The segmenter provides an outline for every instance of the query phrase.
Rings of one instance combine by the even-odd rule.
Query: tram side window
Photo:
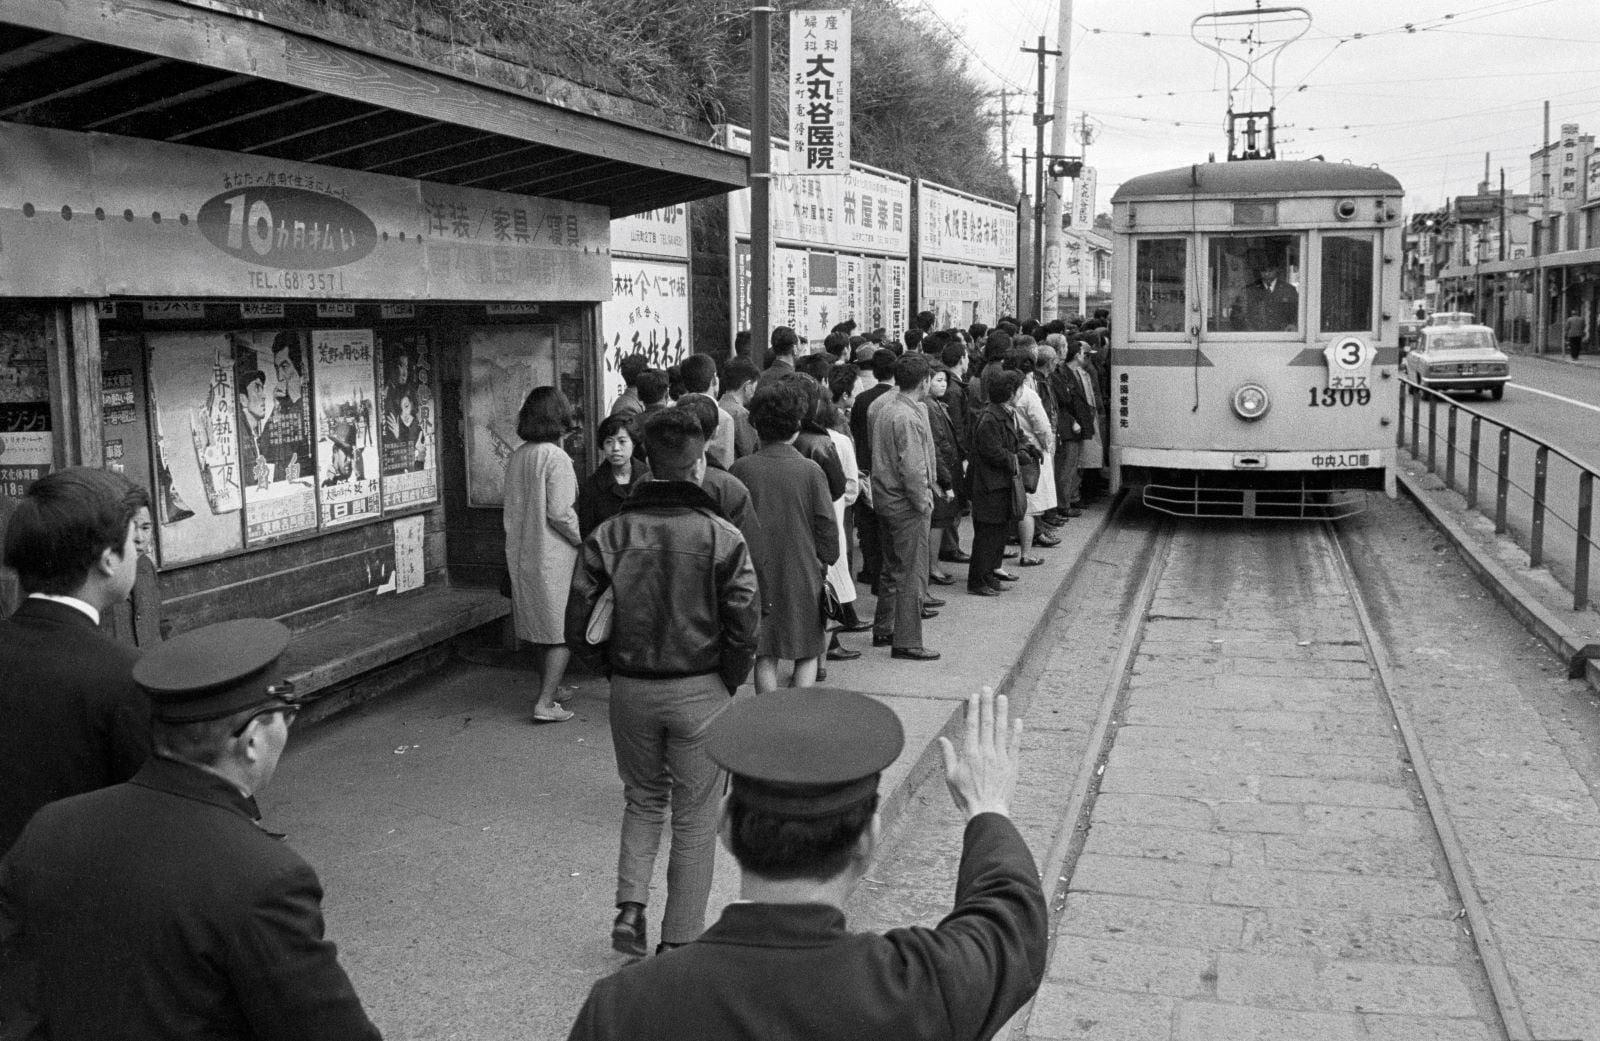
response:
[[[1211,238],[1209,242],[1209,283],[1208,332],[1299,332],[1300,303],[1297,285],[1299,269],[1299,238],[1294,235],[1253,235]]]
[[[1324,235],[1321,245],[1321,304],[1320,329],[1324,332],[1354,332],[1369,331],[1375,328],[1374,301],[1375,270],[1373,240],[1369,235]]]
[[[1185,319],[1186,243],[1182,238],[1142,239],[1136,242],[1134,302],[1135,330],[1139,332],[1183,332]]]

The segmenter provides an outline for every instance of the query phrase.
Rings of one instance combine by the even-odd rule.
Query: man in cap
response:
[[[313,869],[276,836],[260,827],[254,795],[271,779],[283,750],[297,702],[279,663],[290,636],[281,624],[260,618],[221,622],[186,633],[150,651],[134,668],[134,679],[154,703],[154,754],[130,781],[48,805],[36,815],[0,866],[0,978],[7,1036],[66,1039],[151,1038],[374,1039],[378,1037],[323,932],[320,884]]]
[[[669,955],[632,965],[594,985],[570,1033],[572,1041],[691,1037],[708,1041],[759,1037],[767,1041],[852,1037],[880,1041],[990,1038],[1038,990],[1047,957],[1047,910],[1032,856],[1007,814],[1020,754],[1020,722],[1009,721],[1007,699],[985,689],[969,698],[962,751],[941,737],[947,782],[957,808],[967,816],[954,910],[935,928],[900,928],[883,935],[848,933],[841,905],[872,862],[879,842],[878,779],[903,749],[903,731],[892,709],[864,694],[810,687],[736,701],[710,725],[711,756],[734,776],[720,827],[722,839],[741,866],[741,896],[696,943]]]
[[[648,953],[645,911],[662,830],[670,811],[671,837],[661,946],[686,944],[701,934],[713,876],[719,771],[705,751],[706,725],[745,679],[753,665],[760,611],[757,580],[745,538],[700,485],[706,471],[703,425],[689,410],[667,409],[646,421],[642,435],[652,476],[625,500],[618,514],[604,521],[583,541],[572,577],[565,615],[566,642],[579,651],[597,651],[611,688],[609,715],[614,752],[625,798],[618,863],[613,949],[640,957]],[[615,591],[610,639],[598,648],[588,645],[589,617],[607,586]]]
[[[1234,299],[1230,312],[1234,330],[1267,332],[1292,331],[1298,327],[1299,305],[1297,290],[1283,278],[1283,263],[1274,256],[1260,252],[1250,254],[1249,263],[1257,279],[1243,288]]]
[[[97,630],[102,617],[126,600],[137,579],[137,503],[125,478],[103,470],[81,467],[55,471],[30,484],[5,525],[4,563],[15,569],[26,598],[11,617],[0,621],[0,800],[0,856],[10,847],[34,813],[46,803],[125,781],[137,771],[149,754],[149,706],[130,676],[139,651]]]

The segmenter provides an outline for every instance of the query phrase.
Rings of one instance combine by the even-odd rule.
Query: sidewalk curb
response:
[[[1059,608],[1066,591],[1074,582],[1087,554],[1094,549],[1120,508],[1125,492],[1109,498],[1081,551],[1067,568],[1031,627],[1018,655],[1009,662],[1000,677],[993,685],[996,695],[1010,695],[1024,662]],[[920,752],[911,767],[892,791],[881,794],[880,809],[884,834],[893,838],[896,834],[901,817],[912,796],[943,762],[937,738],[943,736],[956,742],[964,727],[964,701],[953,703],[948,718]]]
[[[1569,678],[1585,678],[1591,687],[1600,690],[1600,662],[1582,655],[1583,648],[1592,645],[1548,607],[1526,593],[1512,572],[1487,552],[1477,539],[1411,474],[1397,465],[1395,470],[1400,487],[1420,507],[1437,529],[1453,542],[1468,566],[1513,615],[1567,664]]]

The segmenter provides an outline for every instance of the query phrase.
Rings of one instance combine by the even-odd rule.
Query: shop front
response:
[[[103,465],[122,472],[151,495],[165,624],[170,632],[245,614],[278,617],[298,631],[435,589],[496,591],[503,570],[502,477],[523,396],[536,385],[559,385],[579,413],[568,447],[584,468],[605,393],[601,308],[613,296],[612,219],[661,211],[744,184],[745,160],[685,139],[563,110],[458,78],[308,41],[258,20],[152,0],[89,11],[45,11],[0,0],[9,67],[41,74],[41,96],[77,76],[81,95],[69,104],[19,104],[0,126],[0,523],[28,482],[62,465]],[[148,12],[180,15],[197,39],[140,36]],[[217,106],[200,85],[209,78],[214,96],[251,86],[250,108]],[[137,89],[134,79],[160,64],[170,97]],[[366,73],[361,83],[340,72],[358,59]],[[275,63],[317,48],[300,66]]]

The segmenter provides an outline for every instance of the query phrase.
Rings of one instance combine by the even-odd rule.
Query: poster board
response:
[[[235,389],[239,406],[240,471],[243,482],[245,542],[249,548],[264,545],[317,529],[318,519],[314,471],[311,401],[312,390],[306,336],[299,330],[248,330],[230,334],[234,355]]]
[[[151,404],[152,452],[156,470],[155,513],[164,566],[201,561],[243,549],[240,513],[243,503],[238,450],[238,416],[235,405],[233,349],[230,334],[221,331],[155,333],[147,337]]]
[[[383,331],[377,334],[376,345],[382,396],[382,413],[379,436],[382,485],[382,508],[386,511],[432,504],[438,500],[437,431],[438,413],[437,382],[425,329]]]
[[[28,308],[5,309],[0,322],[0,495],[19,499],[29,483],[48,472],[53,466],[53,439],[48,380],[48,354],[53,335],[47,311]]]
[[[468,374],[466,398],[468,505],[478,507],[501,507],[504,502],[504,473],[507,460],[521,442],[516,433],[518,413],[527,394],[536,387],[555,385],[558,326],[544,325],[486,326],[466,329]]]
[[[688,265],[614,257],[612,298],[601,305],[603,348],[601,367],[601,393],[602,415],[606,414],[625,388],[619,370],[622,359],[637,352],[649,358],[653,368],[664,369],[682,361],[692,352]]]
[[[315,369],[316,478],[320,494],[320,521],[324,528],[377,517],[381,514],[379,450],[375,433],[377,392],[376,388],[374,340],[372,330],[321,330],[310,333]]]

